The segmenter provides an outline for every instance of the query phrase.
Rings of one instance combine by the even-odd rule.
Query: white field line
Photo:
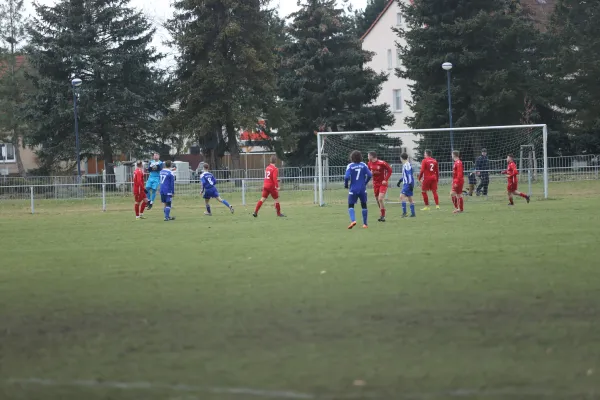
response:
[[[97,389],[102,388],[128,390],[157,390],[181,393],[205,393],[235,395],[242,397],[251,397],[267,399],[278,399],[285,400],[289,399],[322,400],[381,399],[388,398],[373,394],[363,393],[340,395],[320,395],[289,391],[266,390],[246,388],[229,388],[205,387],[183,384],[172,385],[168,384],[145,382],[128,382],[84,380],[61,381],[57,380],[36,378],[20,379],[12,379],[4,381],[9,384],[28,386],[67,387],[75,387]],[[600,393],[593,391],[554,391],[531,388],[502,388],[498,389],[458,389],[444,392],[398,393],[394,395],[394,399],[409,399],[414,400],[425,399],[502,397],[509,398],[542,397],[547,398],[558,398],[562,399],[586,397],[592,399],[600,399]],[[184,396],[184,399],[195,399],[195,397]]]

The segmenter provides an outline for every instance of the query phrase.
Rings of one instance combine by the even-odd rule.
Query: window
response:
[[[402,96],[400,88],[399,89],[393,90],[393,111],[396,112],[402,112]]]
[[[397,48],[396,51],[396,62],[397,68],[400,68],[401,64],[401,52],[399,48]]]
[[[392,51],[393,50],[389,49],[387,51],[387,58],[388,66],[388,70],[391,70],[393,68]]]
[[[397,13],[396,16],[396,26],[402,26],[402,15],[401,13]]]
[[[14,146],[11,144],[6,144],[0,143],[1,156],[0,157],[0,163],[8,162],[14,162],[16,161],[15,156]]]

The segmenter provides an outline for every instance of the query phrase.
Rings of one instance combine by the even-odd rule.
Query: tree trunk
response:
[[[232,163],[232,169],[237,172],[240,170],[241,162],[240,158],[240,154],[237,137],[238,133],[235,128],[234,124],[229,115],[227,115],[226,124],[227,139],[228,150],[230,154]]]
[[[12,142],[12,143],[14,150],[16,162],[17,164],[18,172],[20,176],[25,178],[27,176],[27,172],[24,167],[21,157],[20,151],[21,139],[14,129],[13,131]]]
[[[104,131],[101,135],[102,141],[103,157],[106,174],[110,176],[114,176],[114,164],[113,153],[110,140],[110,134]]]

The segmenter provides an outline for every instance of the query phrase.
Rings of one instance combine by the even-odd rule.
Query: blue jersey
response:
[[[409,162],[405,162],[402,169],[403,177],[403,183],[406,185],[414,185],[413,169],[411,163]]]
[[[150,175],[149,176],[150,179],[159,179],[161,170],[164,166],[164,162],[160,161],[153,160],[149,162],[148,167],[147,169]]]
[[[200,177],[202,186],[204,190],[212,190],[215,186],[217,182],[216,178],[209,172],[203,172]]]
[[[160,195],[166,195],[170,196],[174,194],[175,182],[175,177],[172,171],[168,169],[164,169],[159,172],[160,180]]]
[[[372,174],[368,167],[365,163],[361,162],[362,163],[352,163],[348,165],[345,175],[345,185],[349,187],[349,192],[352,194],[356,194],[361,193],[366,191],[366,186],[372,177]]]

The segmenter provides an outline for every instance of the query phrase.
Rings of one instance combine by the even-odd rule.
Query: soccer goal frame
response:
[[[548,199],[548,155],[547,151],[548,135],[547,124],[529,124],[524,125],[489,126],[479,127],[443,128],[436,129],[394,130],[352,131],[330,132],[318,132],[317,135],[317,196],[318,204],[322,206],[326,205],[324,193],[325,189],[324,179],[325,175],[329,176],[329,161],[324,152],[324,147],[328,137],[335,136],[363,135],[367,134],[386,135],[395,135],[410,134],[417,135],[420,133],[447,133],[448,144],[448,148],[453,150],[453,143],[454,133],[471,131],[475,132],[488,131],[499,131],[512,130],[533,128],[542,129],[542,140],[543,164],[542,168],[543,174],[543,198]],[[525,149],[533,148],[535,153],[535,147],[528,143],[523,143],[520,148],[519,158],[522,160]],[[324,161],[327,162],[327,171],[324,171]]]

